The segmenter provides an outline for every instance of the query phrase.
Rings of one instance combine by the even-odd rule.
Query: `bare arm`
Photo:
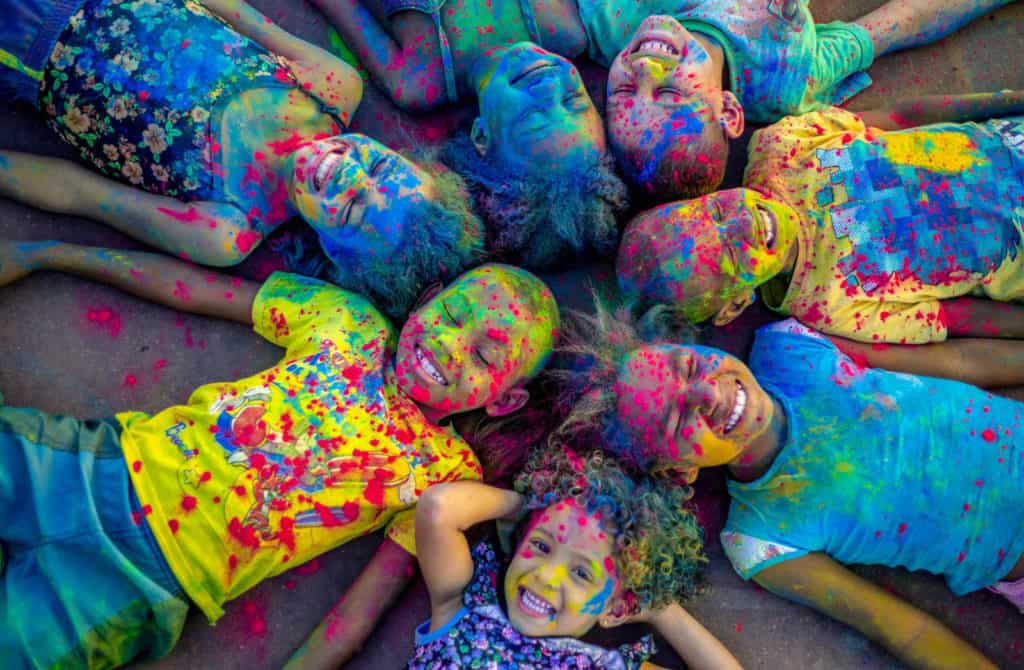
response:
[[[341,111],[342,122],[348,125],[361,100],[362,92],[362,82],[357,72],[349,65],[333,54],[286,31],[243,0],[201,0],[206,7],[242,34],[290,62],[292,71],[304,87],[326,103]]]
[[[284,670],[332,670],[346,664],[361,648],[373,631],[383,614],[389,610],[404,590],[415,573],[416,560],[398,544],[386,538],[372,559],[349,589],[337,602],[310,636],[288,661]]]
[[[888,107],[857,112],[866,125],[886,130],[900,130],[934,123],[980,121],[1004,116],[1024,113],[1024,90],[1007,90],[998,92],[949,95],[928,95],[900,100]]]
[[[103,177],[71,161],[11,151],[0,151],[0,195],[55,213],[83,216],[103,222],[134,238],[172,254],[179,255],[205,265],[222,266],[234,265],[243,260],[262,239],[262,235],[251,229],[243,213],[233,205],[209,201],[183,202],[174,198],[152,194]],[[61,175],[59,180],[52,179],[55,174]]]
[[[1024,338],[1024,306],[1018,303],[1002,302],[984,298],[963,297],[940,301],[947,324],[948,334],[953,337],[1013,338],[1018,339]]]
[[[650,621],[654,626],[692,670],[742,670],[742,666],[721,642],[681,606],[674,603],[656,614]]]
[[[91,247],[55,242],[14,242],[0,239],[0,285],[6,285],[34,271],[53,270],[76,275],[112,286],[139,297],[183,311],[214,316],[252,325],[252,306],[261,284],[209,270],[162,254]]]
[[[461,607],[461,596],[473,573],[472,557],[464,532],[477,523],[512,515],[521,509],[524,498],[515,492],[472,481],[461,481],[432,486],[426,490],[417,503],[415,536],[419,563],[430,596],[432,630],[436,629],[448,621]]]
[[[431,110],[446,102],[444,73],[436,35],[429,33],[420,34],[411,46],[399,44],[381,25],[361,0],[312,0],[312,4],[322,11],[337,29],[345,42],[376,82],[397,106],[407,111],[422,112]],[[431,90],[440,93],[430,95]]]
[[[833,618],[853,627],[883,646],[911,667],[925,669],[956,669],[995,670],[995,666],[977,650],[931,616],[860,577],[824,554],[814,553],[773,565],[753,578],[765,588],[785,598],[808,605]]]
[[[867,30],[874,46],[875,56],[931,43],[957,30],[969,22],[1011,1],[1007,0],[889,0],[885,4],[854,22]]]
[[[980,338],[960,338],[923,345],[877,344],[865,343],[829,335],[829,339],[843,352],[860,364],[865,366],[912,374],[958,380],[980,387],[987,388],[1024,384],[1024,341]]]

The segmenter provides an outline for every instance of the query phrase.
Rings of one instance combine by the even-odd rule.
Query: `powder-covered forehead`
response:
[[[473,306],[486,308],[488,319],[508,330],[500,336],[520,348],[521,377],[530,377],[545,363],[553,348],[560,326],[560,315],[553,293],[541,280],[531,273],[520,268],[502,264],[486,264],[465,273],[443,291],[435,300],[447,295],[458,294]]]
[[[708,195],[699,199],[669,203],[641,213],[632,219],[628,225],[619,248],[616,267],[621,288],[626,294],[634,297],[641,294],[645,297],[662,300],[683,299],[678,284],[688,281],[697,268],[704,267],[717,271],[720,247],[717,223],[713,216],[714,204]],[[666,283],[670,278],[675,288]]]

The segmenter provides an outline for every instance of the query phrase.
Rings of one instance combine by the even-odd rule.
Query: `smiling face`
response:
[[[742,109],[734,96],[722,88],[722,58],[720,49],[704,38],[688,31],[671,16],[652,16],[644,20],[629,42],[610,65],[607,88],[607,117],[609,137],[624,171],[641,186],[652,186],[652,182],[662,178],[673,183],[691,185],[692,191],[675,191],[659,194],[673,198],[683,192],[696,194],[713,190],[722,179],[728,154],[727,138],[740,136],[743,129]],[[671,173],[659,177],[655,172]]]
[[[775,407],[769,395],[760,387],[749,368],[737,359],[719,350],[698,346],[663,345],[646,347],[633,352],[624,360],[616,387],[619,421],[636,444],[643,445],[646,466],[652,475],[741,462],[748,445],[769,431]]]
[[[580,636],[586,633],[611,606],[620,589],[620,579],[612,556],[613,538],[601,525],[599,515],[588,513],[572,500],[566,500],[536,512],[507,570],[504,585],[509,620],[520,633],[532,637]]]
[[[486,407],[492,415],[508,414],[526,402],[519,385],[532,376],[551,351],[558,322],[557,308],[550,292],[539,280],[518,269],[491,263],[466,273],[410,315],[401,332],[397,348],[395,369],[399,388],[419,404],[431,420],[437,421],[450,414]]]
[[[665,205],[640,214],[628,224],[615,266],[624,293],[641,296],[648,302],[667,303],[680,307],[689,321],[700,322],[713,317],[715,325],[723,325],[737,316],[752,301],[754,289],[781,272],[790,272],[795,262],[799,220],[796,212],[785,203],[750,189],[730,189],[692,200]]]
[[[513,164],[551,166],[544,161],[567,159],[575,155],[587,158],[603,155],[606,151],[605,133],[602,120],[587,92],[576,68],[571,62],[532,43],[524,42],[491,50],[477,65],[477,84],[480,114],[473,127],[473,141],[482,153]]]
[[[430,175],[410,161],[371,138],[356,134],[346,134],[306,144],[291,155],[291,199],[299,213],[318,233],[324,250],[332,259],[370,255],[388,256],[401,246],[406,232],[403,224],[427,201],[437,197]]]

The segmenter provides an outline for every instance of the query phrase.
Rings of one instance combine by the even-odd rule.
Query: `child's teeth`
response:
[[[440,384],[447,385],[447,383],[443,376],[421,349],[417,347],[416,350],[416,356],[418,361],[422,368],[426,371],[428,375]]]
[[[657,51],[672,55],[676,55],[677,53],[676,49],[670,45],[658,40],[648,40],[643,42],[642,42],[639,48],[640,51]]]
[[[524,589],[522,593],[522,599],[528,608],[540,614],[547,614],[551,612],[552,608],[546,601],[534,595],[528,590]]]
[[[746,400],[746,395],[745,391],[741,385],[737,384],[736,391],[734,408],[726,424],[724,432],[728,433],[736,426],[745,408]]]
[[[315,188],[319,190],[325,179],[330,173],[333,168],[341,159],[336,154],[330,154],[323,159],[317,169],[315,176]]]

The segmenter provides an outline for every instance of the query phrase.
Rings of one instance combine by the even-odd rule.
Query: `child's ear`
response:
[[[482,117],[476,117],[473,122],[470,133],[470,139],[480,156],[485,157],[488,152],[490,144],[490,134],[486,124]]]
[[[488,415],[492,417],[501,417],[512,413],[523,407],[529,399],[529,391],[521,387],[513,387],[485,406],[485,410]]]
[[[730,301],[721,307],[712,319],[713,326],[720,327],[725,325],[736,319],[747,307],[753,303],[756,295],[754,289],[749,288],[745,288],[734,296]]]
[[[721,119],[724,132],[729,139],[736,139],[741,136],[745,128],[745,119],[742,105],[736,96],[730,91],[722,91],[722,108]]]

